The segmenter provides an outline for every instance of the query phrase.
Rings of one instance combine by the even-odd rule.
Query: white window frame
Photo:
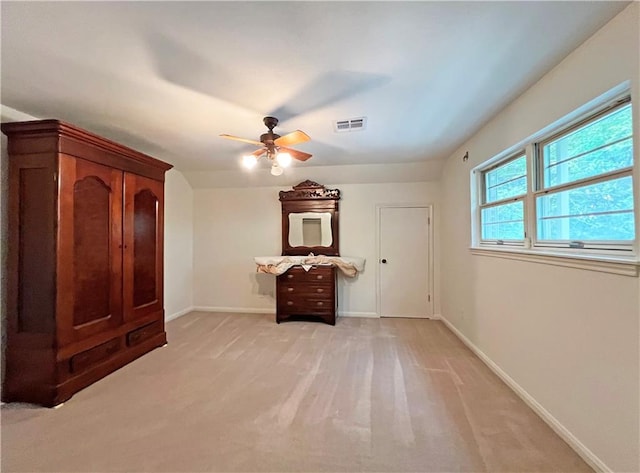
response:
[[[636,276],[640,275],[640,214],[638,190],[640,175],[638,160],[640,142],[637,105],[633,103],[633,166],[544,189],[538,179],[543,179],[543,158],[537,147],[595,119],[615,108],[631,102],[630,88],[627,82],[600,97],[478,166],[471,171],[471,249],[473,254],[533,261],[564,266],[570,266]],[[566,242],[537,241],[536,198],[543,194],[596,183],[623,176],[631,176],[633,184],[635,239],[632,243],[608,242],[585,242],[584,247],[576,247]],[[522,149],[527,158],[527,193],[524,197],[525,241],[504,241],[502,245],[495,241],[481,239],[481,208],[517,200],[512,198],[484,205],[484,173],[522,155]]]
[[[508,157],[502,159],[498,162],[488,167],[484,168],[480,171],[479,201],[478,208],[479,236],[481,244],[486,245],[513,246],[524,246],[524,242],[527,236],[527,195],[529,192],[529,171],[527,168],[526,178],[527,184],[525,193],[491,202],[486,202],[486,186],[485,177],[487,173],[499,167],[503,166],[520,158],[524,155],[527,160],[525,150],[521,149],[514,153],[510,153]],[[482,239],[482,233],[481,218],[482,210],[507,204],[518,201],[523,201],[523,217],[524,235],[523,239]]]
[[[543,149],[546,144],[551,142],[597,120],[610,113],[631,103],[631,95],[626,95],[589,114],[576,123],[560,128],[554,133],[539,140],[532,144],[534,167],[535,171],[533,177],[533,214],[537,217],[537,198],[544,195],[548,195],[609,181],[615,179],[629,176],[633,179],[633,165],[623,168],[553,186],[543,187],[544,171],[544,162]],[[561,248],[588,250],[623,251],[633,251],[637,238],[629,242],[622,242],[618,240],[607,241],[597,240],[592,241],[544,240],[538,240],[537,233],[537,221],[534,221],[531,235],[532,247]]]

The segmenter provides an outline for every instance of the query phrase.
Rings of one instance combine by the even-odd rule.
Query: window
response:
[[[589,246],[605,246],[610,247],[614,244],[631,244],[635,238],[632,177],[633,153],[631,103],[624,103],[594,116],[572,128],[568,129],[536,146],[536,157],[540,172],[539,190],[536,194],[536,214],[537,242],[546,244],[582,247]]]
[[[633,150],[632,105],[628,96],[580,118],[569,126],[557,129],[541,138],[527,142],[520,151],[508,155],[489,166],[479,169],[477,214],[479,243],[483,245],[504,245],[554,248],[597,250],[632,250],[636,239],[633,187]]]
[[[481,207],[481,238],[485,241],[491,241],[501,244],[521,241],[525,238],[524,211],[524,201],[527,191],[526,157],[523,152],[483,172],[483,195]]]

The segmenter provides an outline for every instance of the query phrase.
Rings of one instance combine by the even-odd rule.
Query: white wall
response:
[[[169,320],[187,312],[193,307],[193,190],[182,174],[174,168],[166,173],[165,187],[164,272],[164,297],[165,319]]]
[[[194,195],[194,306],[240,311],[275,312],[275,276],[257,273],[253,257],[279,255],[281,251],[281,207],[277,194],[283,187],[261,187],[257,188],[242,188],[196,189]],[[325,185],[330,188],[339,188],[341,192],[340,209],[340,253],[345,256],[358,256],[366,258],[365,270],[355,279],[340,277],[338,287],[339,313],[350,315],[376,315],[376,277],[377,263],[376,240],[376,204],[403,203],[417,203],[434,204],[435,254],[435,274],[439,276],[439,242],[437,237],[439,221],[439,185],[435,182],[416,183],[356,184]],[[435,312],[439,314],[439,279],[435,280]]]
[[[596,466],[623,472],[639,471],[639,398],[639,350],[640,286],[638,278],[470,254],[470,169],[524,139],[624,81],[631,80],[634,109],[636,178],[640,167],[639,60],[639,4],[633,3],[485,126],[446,161],[442,179],[442,281],[443,287],[442,314],[584,445]],[[462,163],[461,157],[468,149],[470,160]]]

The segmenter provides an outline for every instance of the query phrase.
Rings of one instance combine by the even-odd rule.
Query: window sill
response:
[[[472,255],[496,257],[559,266],[602,272],[634,277],[638,277],[640,272],[640,261],[635,257],[622,257],[618,256],[573,254],[564,252],[534,249],[515,248],[471,247],[470,250]]]

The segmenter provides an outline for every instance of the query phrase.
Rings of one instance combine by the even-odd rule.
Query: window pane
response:
[[[482,209],[481,214],[482,240],[524,240],[524,206],[522,200],[510,203]]]
[[[543,146],[544,178],[544,187],[555,186],[631,166],[633,162],[631,105],[630,103],[554,141]]]
[[[526,193],[527,189],[526,172],[526,157],[523,155],[503,165],[484,173],[485,197],[485,203],[489,203],[511,197],[519,196]]]
[[[544,195],[537,198],[537,231],[539,240],[621,241],[633,240],[635,236],[634,226],[632,176],[624,177],[551,194]]]

